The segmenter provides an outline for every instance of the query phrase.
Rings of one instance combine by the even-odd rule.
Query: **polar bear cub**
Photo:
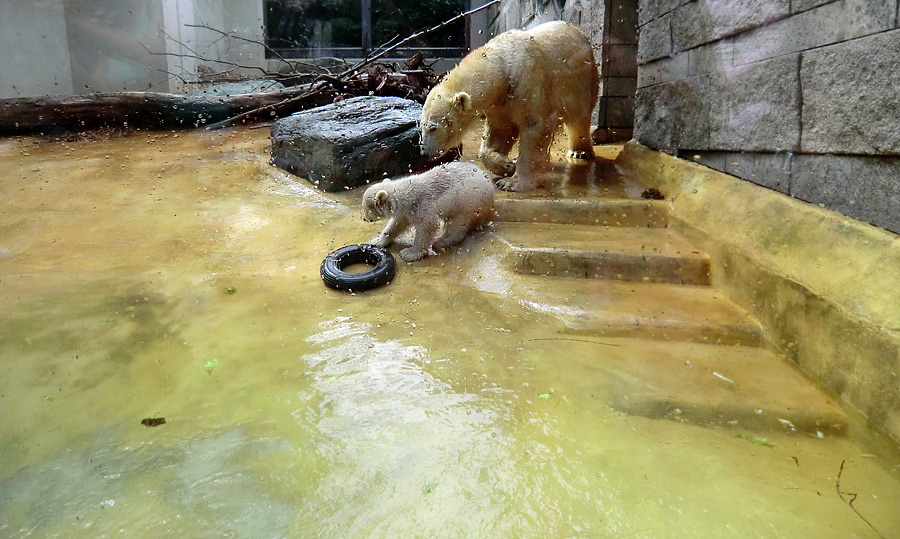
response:
[[[422,173],[395,180],[385,180],[368,188],[363,197],[364,220],[375,221],[381,218],[388,218],[388,222],[380,234],[374,237],[369,243],[382,247],[388,247],[398,235],[410,226],[415,226],[414,240],[411,246],[400,251],[401,258],[409,263],[427,256],[433,250],[445,249],[463,241],[468,232],[483,225],[491,218],[494,195],[494,187],[487,175],[475,164],[463,162],[451,162]],[[443,223],[443,233],[439,238],[435,238]]]

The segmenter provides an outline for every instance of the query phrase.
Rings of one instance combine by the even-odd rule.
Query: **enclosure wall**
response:
[[[900,233],[900,79],[900,32],[897,0],[696,0],[640,0],[635,139],[641,144],[692,160],[743,179]]]

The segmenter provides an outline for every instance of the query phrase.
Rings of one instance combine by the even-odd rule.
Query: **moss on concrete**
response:
[[[900,237],[895,234],[685,160],[657,152],[633,142],[628,144],[615,162],[625,172],[648,187],[658,187],[670,200],[670,224],[710,254],[712,283],[762,322],[769,343],[799,365],[803,370],[865,414],[875,425],[900,442],[900,279]]]

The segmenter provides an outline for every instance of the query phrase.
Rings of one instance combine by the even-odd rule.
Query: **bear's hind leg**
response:
[[[469,230],[470,226],[469,220],[462,216],[454,216],[453,218],[444,223],[444,231],[440,238],[434,243],[435,250],[445,249],[461,243],[465,238]]]
[[[518,136],[518,128],[513,124],[489,117],[485,123],[481,147],[479,151],[478,158],[490,172],[502,177],[511,176],[515,171],[515,164],[509,159],[508,155]]]

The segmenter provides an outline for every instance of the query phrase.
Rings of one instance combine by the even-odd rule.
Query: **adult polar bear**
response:
[[[541,172],[549,168],[549,147],[562,119],[568,134],[570,161],[583,163],[593,158],[590,130],[591,115],[598,96],[598,72],[589,38],[577,28],[565,22],[555,21],[539,25],[528,31],[513,30],[501,34],[471,53],[434,88],[427,97],[420,126],[423,151],[432,157],[459,145],[466,130],[476,118],[483,116],[486,120],[479,158],[488,170],[498,175],[512,177],[497,182],[505,190],[526,191],[541,183]],[[507,156],[517,138],[519,142],[519,157],[516,165]]]

